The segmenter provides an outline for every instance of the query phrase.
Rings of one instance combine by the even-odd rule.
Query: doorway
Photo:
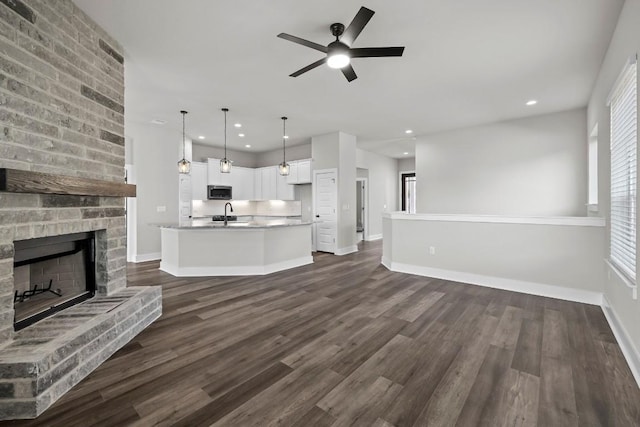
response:
[[[366,220],[366,178],[358,178],[356,181],[356,229],[357,237],[356,241],[359,242],[366,239],[366,234],[365,227],[367,227]]]
[[[333,169],[313,171],[314,182],[313,186],[314,198],[315,246],[317,251],[335,253],[336,249],[337,227],[337,171]]]
[[[401,173],[401,210],[408,213],[416,213],[416,176],[415,172]]]

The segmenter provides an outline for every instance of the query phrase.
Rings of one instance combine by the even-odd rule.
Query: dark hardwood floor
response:
[[[314,426],[640,426],[640,392],[599,307],[390,272],[380,265],[381,243],[362,243],[358,253],[340,257],[317,253],[313,265],[260,277],[175,278],[158,270],[158,262],[129,265],[129,285],[163,285],[164,315],[84,380],[36,420],[15,422],[8,425],[113,426],[135,425]]]

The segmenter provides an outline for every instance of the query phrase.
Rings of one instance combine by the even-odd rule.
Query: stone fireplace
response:
[[[95,231],[86,233],[75,233],[58,236],[24,240],[14,242],[14,330],[18,331],[36,322],[94,296],[95,292]]]
[[[124,184],[124,59],[120,45],[69,0],[51,2],[11,0],[0,3],[0,419],[34,418],[162,314],[160,287],[127,287],[125,197],[135,196],[135,190]],[[44,238],[50,241],[64,241],[69,236],[93,236],[95,243],[90,245],[65,242],[60,246],[64,259],[53,254],[25,255]],[[71,306],[65,299],[75,293],[87,299]],[[15,322],[32,317],[28,313],[37,315],[25,323]],[[46,317],[39,314],[53,307]]]

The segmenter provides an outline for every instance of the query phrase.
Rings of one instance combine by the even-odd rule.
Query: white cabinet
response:
[[[290,184],[297,184],[298,178],[298,161],[290,161],[292,162],[288,162],[290,166],[290,172],[288,176],[287,177],[287,183]]]
[[[208,158],[208,185],[220,185],[231,186],[231,173],[220,173],[220,159]],[[233,167],[232,170],[233,173]]]
[[[294,161],[289,162],[290,166],[290,173],[286,181],[290,184],[302,184],[311,183],[311,160],[309,159]]]
[[[207,164],[201,163],[204,173],[205,184],[202,191],[204,191],[203,200],[206,200],[206,185],[224,185],[232,187],[232,195],[234,200],[295,200],[294,189],[289,176],[280,176],[277,166],[264,167],[255,169],[233,166],[230,173],[221,173],[219,167],[219,159],[209,158]],[[310,182],[310,176],[304,182],[299,182],[299,170],[307,171],[305,177],[310,174],[310,161],[304,160],[289,163],[296,171],[296,183]],[[192,165],[192,174],[203,175],[202,170],[196,173]],[[200,184],[194,183],[194,195],[196,186]],[[305,161],[307,165],[305,170]]]
[[[207,187],[208,183],[207,176],[207,164],[199,162],[191,162],[191,176],[192,196],[192,200],[207,200]]]
[[[311,183],[311,159],[304,159],[306,160],[301,160],[297,162],[297,183],[302,184]]]
[[[267,167],[260,168],[261,173],[262,187],[261,197],[260,200],[277,200],[277,178],[279,175],[277,171],[277,166],[271,166]]]
[[[276,199],[281,200],[295,200],[294,191],[294,186],[288,183],[288,176],[283,176],[279,174],[277,166],[275,169],[276,175]]]
[[[254,171],[252,168],[234,167],[229,175],[231,176],[232,195],[234,200],[255,200],[254,183]]]
[[[254,185],[254,200],[264,200],[262,197],[262,171],[259,167],[258,169],[253,169]]]

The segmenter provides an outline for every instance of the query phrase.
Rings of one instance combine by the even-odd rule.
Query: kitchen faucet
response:
[[[234,213],[233,208],[230,202],[226,202],[224,208],[224,226],[227,226],[228,222],[227,210],[227,206],[229,206],[231,212]]]

